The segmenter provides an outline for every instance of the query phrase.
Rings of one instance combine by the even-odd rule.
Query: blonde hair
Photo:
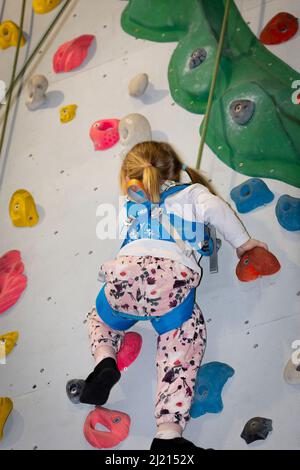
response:
[[[125,196],[127,193],[127,179],[136,179],[142,182],[148,198],[151,202],[156,203],[160,202],[160,188],[163,181],[168,180],[180,182],[180,174],[183,164],[174,149],[169,144],[165,143],[151,141],[138,144],[128,153],[124,160],[121,168],[120,179],[121,191]],[[206,186],[213,194],[215,192],[209,184],[204,177],[199,174],[196,170],[186,167],[186,171],[191,179],[192,183],[199,183]]]

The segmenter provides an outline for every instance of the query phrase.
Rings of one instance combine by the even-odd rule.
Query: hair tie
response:
[[[182,167],[182,171],[187,171],[188,167],[186,164],[183,164]]]
[[[151,163],[147,163],[146,165],[145,163],[144,169],[149,168],[151,168],[153,165]]]

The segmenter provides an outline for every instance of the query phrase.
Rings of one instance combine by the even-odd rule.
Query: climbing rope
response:
[[[231,3],[231,0],[226,0],[226,4],[220,37],[217,52],[214,70],[213,73],[211,86],[205,115],[202,132],[199,150],[198,153],[196,168],[198,171],[200,168],[201,162],[203,154],[209,122],[211,111],[214,95],[218,74],[221,59],[224,43]]]
[[[4,103],[7,98],[6,110],[2,130],[0,142],[0,159],[4,142],[8,118],[10,110],[11,102],[13,91],[16,85],[23,76],[34,58],[46,39],[53,29],[64,12],[71,2],[71,0],[67,0],[53,20],[44,34],[31,54],[25,63],[20,71],[17,76],[15,76],[16,72],[21,40],[23,32],[23,24],[25,12],[26,0],[23,0],[21,17],[20,24],[20,30],[14,63],[12,76],[11,80],[10,85],[6,93]]]
[[[13,83],[15,78],[18,61],[21,44],[21,42],[23,35],[23,29],[25,14],[26,4],[27,0],[22,0],[21,16],[20,16],[18,40],[14,60],[12,73],[11,80],[11,84]],[[2,151],[8,120],[11,102],[13,89],[11,86],[8,94],[5,95],[4,103],[7,97],[7,106],[4,119],[0,142],[0,157]]]

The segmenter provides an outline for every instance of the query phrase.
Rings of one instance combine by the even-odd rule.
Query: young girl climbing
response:
[[[195,290],[200,282],[202,272],[197,260],[202,254],[200,240],[204,240],[207,224],[213,225],[236,250],[239,257],[256,246],[268,249],[264,243],[251,239],[245,228],[228,205],[215,195],[206,182],[196,171],[184,166],[170,144],[147,142],[136,146],[128,153],[122,165],[120,179],[122,192],[128,196],[127,209],[127,233],[122,247],[115,260],[104,263],[102,267],[106,282],[97,299],[96,306],[88,315],[89,332],[92,354],[96,362],[96,367],[86,380],[80,395],[80,402],[101,406],[107,402],[111,388],[121,379],[116,360],[127,330],[139,320],[149,320],[158,334],[156,363],[157,371],[157,391],[155,403],[155,413],[157,432],[151,446],[151,451],[183,451],[197,449],[195,445],[181,436],[189,419],[196,378],[206,347],[206,330],[203,315],[195,300]],[[180,184],[181,170],[187,171],[192,184]],[[129,201],[133,194],[141,199]]]

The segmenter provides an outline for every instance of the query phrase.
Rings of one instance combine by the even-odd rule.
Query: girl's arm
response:
[[[248,241],[236,249],[237,255],[240,258],[248,251],[256,247],[260,247],[266,249],[264,250],[268,250],[268,246],[266,243],[258,241],[259,240],[253,239],[249,239]]]
[[[207,188],[198,185],[195,203],[196,213],[197,219],[214,226],[224,238],[227,241],[236,249],[237,255],[240,258],[248,251],[256,247],[261,247],[268,250],[268,246],[264,243],[251,238],[245,227],[236,214],[227,203],[217,196],[213,195]]]

